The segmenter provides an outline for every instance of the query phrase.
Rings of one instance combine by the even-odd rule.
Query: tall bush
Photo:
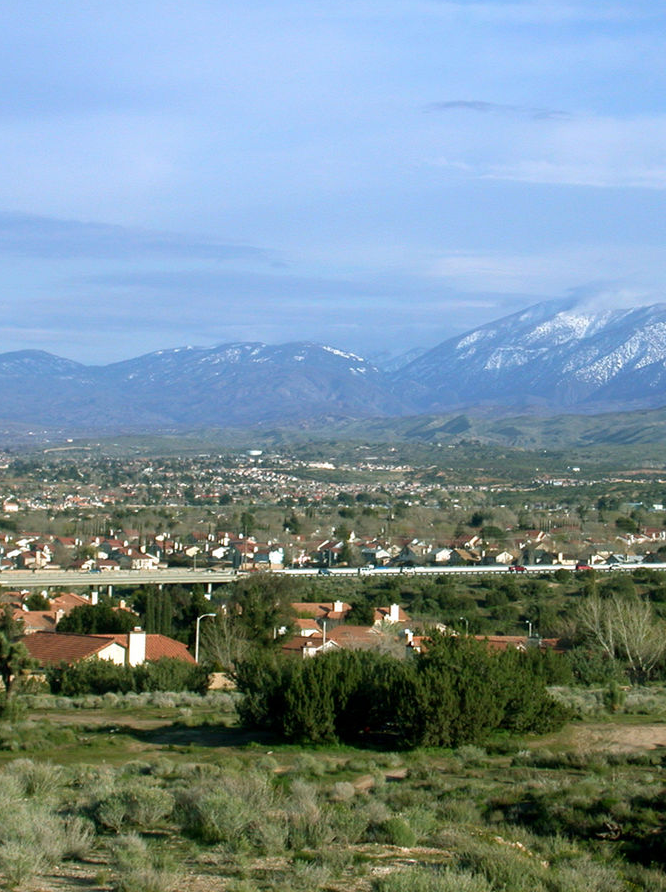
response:
[[[208,673],[205,667],[170,658],[163,658],[154,662],[147,662],[136,667],[122,666],[107,660],[98,659],[81,662],[70,666],[64,665],[46,668],[46,676],[52,693],[67,696],[90,694],[120,693],[152,691],[192,691],[204,694],[208,686]]]
[[[257,657],[239,667],[237,682],[245,697],[239,712],[244,723],[275,731],[292,742],[360,742],[370,734],[382,734],[398,746],[414,747],[419,745],[452,746],[483,741],[492,730],[503,727],[515,731],[543,731],[561,724],[568,713],[547,694],[540,656],[512,651],[494,653],[474,639],[433,636],[425,653],[409,661],[374,652],[337,651],[306,660],[280,659],[275,656]]]

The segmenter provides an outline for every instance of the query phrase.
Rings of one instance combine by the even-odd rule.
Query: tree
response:
[[[647,679],[666,653],[666,625],[658,619],[650,602],[635,594],[623,597],[615,593],[606,598],[595,595],[589,596],[580,606],[578,615],[579,623],[585,634],[595,642],[610,659],[619,658],[625,662],[632,679]]]
[[[362,626],[373,626],[375,615],[375,608],[367,601],[358,601],[352,605],[347,621],[351,624]]]
[[[28,597],[25,602],[25,604],[30,611],[49,611],[50,603],[47,597],[37,591],[33,591]]]
[[[240,521],[241,529],[245,537],[251,536],[256,528],[256,517],[250,510],[244,510],[240,516]]]
[[[588,515],[589,511],[589,506],[584,503],[579,503],[576,508],[576,512],[582,524],[584,523]]]
[[[271,647],[278,637],[278,633],[281,628],[288,628],[292,625],[293,612],[290,605],[292,598],[292,584],[289,578],[269,573],[261,573],[241,579],[235,584],[227,608],[230,614],[235,617],[236,624],[243,637],[257,646]]]
[[[301,522],[293,510],[288,518],[287,516],[283,522],[283,530],[291,533],[294,535],[299,535],[301,531]]]
[[[631,533],[636,533],[639,529],[639,525],[633,518],[621,515],[615,519],[615,526],[621,531]]]
[[[33,665],[33,661],[21,639],[23,632],[23,624],[14,620],[10,606],[6,605],[0,615],[0,674],[5,690],[5,704],[9,697],[15,680],[23,670]]]
[[[349,541],[344,541],[339,553],[338,559],[341,564],[346,564],[351,567],[355,562],[355,554]]]
[[[245,637],[244,630],[238,616],[228,613],[221,613],[202,624],[200,631],[200,649],[202,660],[227,672],[233,673],[237,665],[248,656],[253,644]]]
[[[110,602],[103,601],[95,605],[83,605],[75,608],[67,615],[62,618],[57,626],[57,631],[65,633],[88,634],[124,633],[131,631],[135,625],[138,617],[126,610],[115,610]]]

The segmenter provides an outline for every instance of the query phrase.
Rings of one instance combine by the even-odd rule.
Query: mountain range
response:
[[[275,346],[258,343],[235,343],[212,347],[185,347],[161,351],[104,366],[87,366],[40,351],[22,351],[0,354],[0,423],[70,431],[159,430],[322,422],[344,419],[383,418],[463,411],[491,414],[524,411],[544,415],[561,413],[585,414],[655,408],[666,405],[666,304],[619,310],[594,310],[571,301],[542,303],[447,340],[427,352],[405,354],[405,362],[380,366],[352,353],[329,346],[298,342]]]

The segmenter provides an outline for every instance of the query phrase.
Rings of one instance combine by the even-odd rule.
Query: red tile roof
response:
[[[38,631],[54,632],[58,621],[62,614],[55,610],[49,611],[26,611],[22,609],[15,609],[13,615],[15,621],[22,622],[26,634],[32,633]]]
[[[86,635],[67,634],[52,632],[38,631],[26,636],[23,640],[31,656],[38,660],[40,665],[65,663],[70,664],[95,656],[111,644],[117,644],[128,650],[128,634]],[[166,657],[180,660],[190,663],[196,663],[185,644],[160,634],[147,634],[146,639],[146,660],[153,661]]]
[[[342,611],[334,611],[335,602],[292,602],[290,605],[297,615],[304,617],[315,619],[343,619],[351,609],[350,605],[346,603],[342,602]]]
[[[391,609],[389,605],[381,607],[375,608],[374,615],[374,622],[381,622],[385,621],[390,622],[390,613]],[[399,606],[398,613],[398,618],[397,622],[402,623],[410,622],[410,618],[406,612]]]
[[[155,661],[165,657],[168,658],[178,659],[190,663],[195,663],[194,657],[190,653],[185,644],[176,640],[160,634],[152,634],[146,634],[146,660],[151,661]],[[103,636],[112,639],[127,649],[129,645],[128,633],[119,633]]]
[[[51,599],[51,606],[53,610],[62,609],[67,614],[77,606],[91,605],[91,601],[87,598],[72,592],[63,592]]]
[[[378,645],[382,640],[380,635],[371,627],[351,625],[341,625],[331,630],[327,638],[333,641],[341,647],[352,649],[369,649]]]
[[[114,642],[113,636],[101,636],[66,634],[52,632],[38,631],[25,637],[23,641],[31,657],[37,660],[40,665],[57,665],[64,662],[69,665],[94,656],[98,654]]]

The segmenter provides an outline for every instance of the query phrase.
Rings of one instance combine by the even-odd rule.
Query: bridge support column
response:
[[[113,595],[113,586],[114,585],[110,584],[107,587],[107,593],[108,597],[112,597]]]

